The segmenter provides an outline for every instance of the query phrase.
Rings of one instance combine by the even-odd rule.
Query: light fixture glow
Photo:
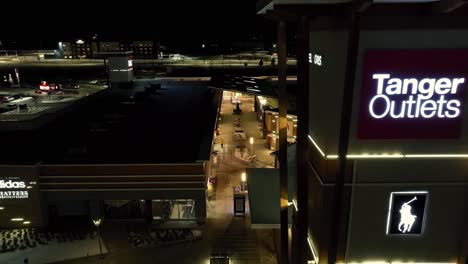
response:
[[[252,137],[250,137],[249,141],[251,145],[254,143],[254,138]]]
[[[406,154],[405,157],[408,158],[468,158],[468,154]]]
[[[244,171],[241,175],[241,180],[242,182],[246,182],[246,174]]]
[[[345,157],[352,159],[380,159],[384,158],[385,159],[400,158],[404,158],[405,156],[401,154],[349,154]]]
[[[385,261],[365,261],[359,262],[353,261],[351,262],[338,262],[335,264],[458,264],[455,262],[410,262],[392,261],[393,262]]]
[[[307,237],[307,241],[309,245],[311,251],[315,262],[318,263],[319,261],[318,255],[313,245],[312,239],[311,239],[309,235]]]
[[[24,218],[12,218],[11,221],[17,222],[22,221],[24,221]]]
[[[308,137],[313,144],[323,157],[327,156],[325,154],[318,145],[309,134]]]
[[[256,92],[261,92],[261,90],[257,89],[250,88],[246,88],[246,90]]]
[[[23,224],[28,225],[32,222],[29,221],[24,221]]]
[[[100,226],[102,219],[100,218],[96,219],[94,219],[92,220],[94,225],[98,227],[99,226]]]
[[[454,154],[449,153],[445,154],[406,154],[398,153],[390,154],[386,153],[378,154],[373,154],[363,153],[361,154],[347,154],[346,157],[348,159],[390,159],[413,158],[468,158],[468,154],[462,154],[464,153],[459,154],[453,153]],[[336,159],[340,156],[335,154],[326,155],[319,146],[309,134],[308,136],[309,139],[324,158],[331,159]]]
[[[292,201],[292,202],[296,211],[298,211],[298,207],[297,202],[294,198]]]

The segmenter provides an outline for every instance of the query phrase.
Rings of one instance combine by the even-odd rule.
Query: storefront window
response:
[[[191,220],[196,218],[195,213],[195,201],[189,199],[185,200],[180,199],[176,200],[153,200],[152,202],[153,220]]]
[[[144,200],[104,200],[105,214],[105,219],[133,219],[144,218],[145,214],[145,204]]]

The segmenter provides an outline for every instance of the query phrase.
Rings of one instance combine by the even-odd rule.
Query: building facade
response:
[[[74,59],[85,58],[89,59],[98,58],[98,52],[116,52],[118,51],[123,52],[132,51],[136,59],[151,59],[158,58],[159,50],[159,43],[152,41],[98,41],[76,40],[78,41],[59,42],[58,47],[59,52],[64,59]]]
[[[290,199],[295,206],[293,213],[291,259],[282,258],[282,263],[466,263],[468,239],[468,182],[466,177],[467,133],[466,93],[468,77],[466,62],[468,46],[467,6],[454,4],[447,1],[422,1],[416,4],[403,1],[397,4],[350,1],[334,4],[312,1],[306,4],[299,1],[260,1],[259,12],[277,21],[279,56],[286,43],[285,31],[291,30],[297,33],[298,79],[298,126],[296,162],[297,166],[297,184],[295,192]],[[297,27],[286,27],[286,21],[294,21]]]

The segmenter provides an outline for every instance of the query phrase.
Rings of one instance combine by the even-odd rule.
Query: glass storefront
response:
[[[176,200],[152,200],[152,204],[153,220],[196,220],[195,211],[195,201],[190,199],[178,199]]]

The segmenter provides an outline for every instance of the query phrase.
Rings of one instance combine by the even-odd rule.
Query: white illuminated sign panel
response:
[[[359,102],[358,139],[446,139],[459,138],[461,134],[465,100],[468,81],[468,49],[436,49],[432,50],[370,50],[366,51],[363,62],[361,87]]]
[[[24,181],[16,180],[0,180],[0,199],[25,199],[29,198],[29,194],[27,190],[25,190],[27,187],[25,182]]]
[[[425,191],[407,191],[403,192],[391,192],[388,210],[386,235],[417,235],[422,234],[424,225],[428,193]]]

